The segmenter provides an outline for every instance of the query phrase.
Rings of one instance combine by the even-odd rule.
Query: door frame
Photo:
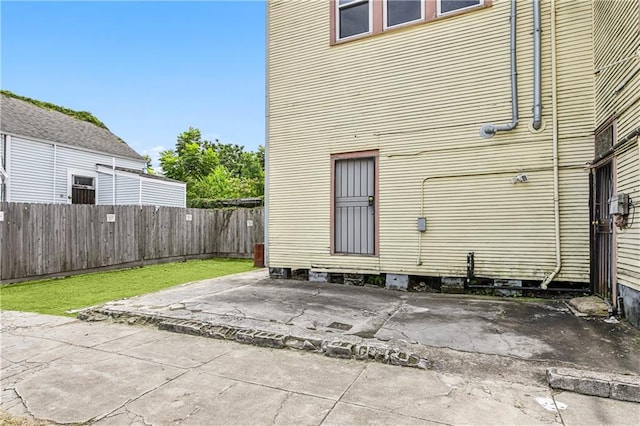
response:
[[[600,296],[605,299],[610,298],[611,305],[617,309],[617,229],[612,220],[608,212],[609,210],[608,199],[606,201],[605,208],[609,219],[611,219],[611,232],[609,254],[609,259],[610,265],[608,273],[610,274],[610,289],[605,289],[604,294],[599,294],[599,239],[597,229],[596,205],[597,187],[600,183],[598,179],[598,172],[601,168],[606,166],[610,168],[611,196],[617,192],[617,160],[615,154],[613,152],[608,156],[599,158],[594,154],[594,158],[589,181],[589,194],[590,244],[590,277],[592,293]],[[612,128],[612,145],[615,145],[617,138],[617,125],[615,116],[611,116],[599,126],[594,133],[594,151],[595,153],[595,141],[599,134]],[[606,293],[610,290],[610,294]]]
[[[371,150],[331,154],[330,159],[330,254],[338,256],[348,256],[375,257],[379,256],[379,159],[379,150]],[[335,168],[336,162],[340,160],[357,159],[364,159],[369,158],[374,159],[374,250],[373,254],[336,253],[335,249]]]
[[[79,169],[71,168],[67,168],[67,204],[72,204],[72,194],[73,180],[73,176],[90,177],[94,179],[95,204],[98,204],[98,176],[97,171],[93,170]]]

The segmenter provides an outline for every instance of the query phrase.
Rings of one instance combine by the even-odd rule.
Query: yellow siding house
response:
[[[538,289],[591,289],[617,304],[616,279],[606,283],[606,274],[594,266],[597,233],[594,190],[599,162],[613,161],[610,193],[597,192],[602,199],[623,192],[639,200],[637,136],[609,153],[610,148],[638,127],[638,16],[638,1],[502,0],[272,0],[268,2],[267,177],[266,258],[273,276],[310,272],[311,279],[384,276],[389,286],[406,287],[408,279],[437,279],[452,285],[517,285]],[[618,230],[608,212],[602,219],[611,219],[610,255],[616,257],[609,272],[628,288],[640,293],[638,258],[640,218],[629,226],[631,214],[619,218],[628,222]],[[602,152],[610,157],[597,158],[595,133],[614,121],[614,141]],[[616,51],[609,47],[618,43],[618,20],[630,29]]]
[[[612,299],[615,306],[622,309],[630,322],[640,329],[640,210],[640,149],[638,143],[638,135],[640,131],[640,2],[636,0],[618,0],[614,1],[595,1],[593,9],[594,17],[594,64],[596,128],[595,133],[595,156],[592,166],[594,171],[593,190],[594,196],[602,195],[601,200],[595,199],[593,207],[592,218],[595,223],[592,260],[593,264],[595,292]],[[614,199],[601,208],[607,197]],[[614,214],[618,210],[621,214]]]

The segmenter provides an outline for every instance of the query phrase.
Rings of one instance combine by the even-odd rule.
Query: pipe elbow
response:
[[[539,118],[535,118],[532,122],[531,126],[532,126],[533,129],[537,131],[541,129],[542,125],[542,120]]]
[[[490,138],[494,136],[497,130],[496,126],[492,124],[489,123],[482,126],[479,133],[481,137],[486,139]]]

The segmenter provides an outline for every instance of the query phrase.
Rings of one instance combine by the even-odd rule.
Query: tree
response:
[[[144,171],[148,174],[151,175],[155,175],[155,171],[152,166],[152,161],[151,157],[147,154],[146,154],[142,156],[145,160],[145,162],[146,162]]]
[[[213,141],[203,140],[200,130],[189,126],[188,130],[178,135],[174,149],[163,151],[160,156],[160,162],[164,175],[171,178],[187,182],[187,199],[201,198],[216,199],[244,198],[262,196],[264,191],[264,149],[261,145],[257,152],[245,152],[243,146],[234,144],[224,144],[217,140]]]

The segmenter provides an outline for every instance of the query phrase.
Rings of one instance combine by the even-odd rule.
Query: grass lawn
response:
[[[65,278],[26,282],[13,285],[0,286],[0,309],[32,312],[55,315],[76,316],[64,313],[66,311],[90,306],[113,300],[125,298],[156,291],[187,282],[244,272],[254,269],[252,259],[209,259],[147,266],[140,268],[72,276]]]

